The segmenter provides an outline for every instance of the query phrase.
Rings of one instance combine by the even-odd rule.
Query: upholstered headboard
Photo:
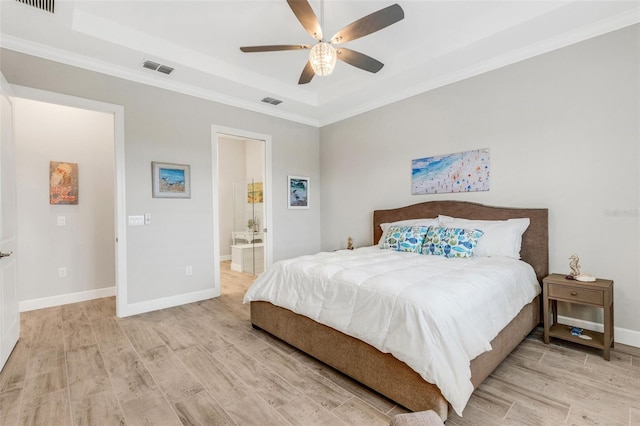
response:
[[[462,201],[429,201],[394,209],[373,211],[373,243],[377,244],[382,234],[380,224],[409,219],[426,218],[436,218],[439,214],[461,218],[484,220],[504,220],[512,218],[530,218],[530,225],[523,235],[521,251],[521,259],[533,266],[539,282],[549,273],[548,259],[549,255],[548,238],[548,209],[540,208],[519,208],[497,207]]]

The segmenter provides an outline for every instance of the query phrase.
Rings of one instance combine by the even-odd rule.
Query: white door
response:
[[[15,155],[13,135],[13,126],[12,103],[8,96],[10,88],[4,76],[0,72],[0,221],[0,352],[0,370],[3,368],[18,340],[20,327],[16,280],[16,256],[14,252],[16,245],[16,186]]]

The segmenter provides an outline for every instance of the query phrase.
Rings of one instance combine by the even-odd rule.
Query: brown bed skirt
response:
[[[446,421],[449,405],[436,386],[428,382],[404,363],[387,353],[383,353],[366,343],[298,314],[267,302],[251,302],[251,319],[252,325],[277,337],[306,353],[340,371],[412,411],[434,410],[442,419]],[[480,355],[471,362],[472,380],[475,389],[500,363],[539,323],[539,297],[536,297],[532,302],[524,307],[516,317],[491,342],[493,349]]]

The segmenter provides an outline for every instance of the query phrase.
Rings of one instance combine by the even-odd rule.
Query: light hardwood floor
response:
[[[388,425],[390,417],[406,410],[263,332],[250,328],[248,307],[241,303],[243,294],[255,277],[230,271],[228,262],[223,262],[223,293],[220,298],[122,319],[115,318],[115,300],[109,298],[23,313],[21,317],[21,339],[0,376],[0,425],[150,425]],[[609,362],[604,361],[599,351],[557,342],[545,346],[539,329],[533,332],[474,393],[462,418],[452,413],[446,425],[640,425],[640,349],[617,345]]]

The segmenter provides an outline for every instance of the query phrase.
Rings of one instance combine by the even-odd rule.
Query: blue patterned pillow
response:
[[[471,257],[478,240],[485,233],[477,229],[451,228],[445,228],[430,226],[426,234],[422,248],[422,254],[443,256],[449,258],[466,258]]]
[[[423,226],[407,226],[393,225],[388,228],[384,241],[380,245],[380,249],[387,249],[405,252],[413,252],[420,253],[423,245],[426,233],[429,227]]]

